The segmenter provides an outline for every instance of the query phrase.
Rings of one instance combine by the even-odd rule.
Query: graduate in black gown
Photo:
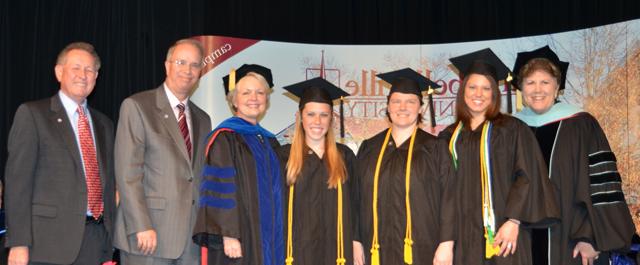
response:
[[[542,265],[551,264],[609,264],[607,251],[628,249],[635,230],[621,187],[621,178],[617,170],[616,158],[610,147],[604,132],[594,117],[574,106],[557,101],[558,94],[564,87],[569,63],[560,61],[558,56],[546,46],[532,51],[519,53],[513,71],[519,75],[514,81],[514,85],[521,90],[526,108],[514,115],[528,124],[535,134],[544,156],[549,173],[548,177],[556,187],[556,194],[560,201],[560,206],[562,222],[547,229],[532,229],[533,263]]]
[[[455,233],[455,203],[453,193],[452,179],[453,171],[446,147],[446,142],[437,139],[419,128],[419,123],[422,118],[419,113],[423,106],[423,98],[422,91],[438,86],[433,82],[409,68],[377,75],[392,85],[387,100],[387,115],[391,124],[389,128],[366,140],[362,143],[357,154],[357,177],[356,184],[359,196],[355,198],[359,209],[359,232],[357,240],[364,245],[366,264],[376,265],[419,264],[452,264]]]
[[[524,123],[510,116],[500,113],[501,95],[498,89],[498,81],[508,78],[509,70],[489,48],[450,59],[454,66],[460,70],[463,78],[456,99],[456,122],[441,132],[439,137],[447,141],[456,171],[457,206],[458,218],[455,258],[456,264],[474,265],[479,264],[494,264],[527,265],[531,264],[530,235],[524,228],[532,226],[544,226],[558,220],[559,212],[551,183],[546,177],[546,171],[543,158],[533,134]]]
[[[291,144],[285,145],[277,150],[283,168],[282,170],[287,186],[285,190],[286,205],[285,209],[287,224],[286,232],[287,246],[286,265],[297,264],[307,265],[354,264],[353,253],[353,237],[350,186],[350,179],[354,172],[355,154],[346,146],[336,142],[333,129],[333,102],[337,99],[350,95],[321,77],[312,79],[284,87],[288,91],[299,98],[299,110],[296,115],[295,130]]]
[[[194,242],[209,249],[203,257],[209,264],[280,265],[284,264],[283,196],[284,183],[280,172],[280,164],[274,149],[279,145],[273,134],[261,127],[258,123],[259,118],[264,115],[273,83],[270,69],[257,65],[244,65],[223,78],[229,104],[236,115],[224,121],[213,130],[208,139],[206,164],[203,170],[200,186],[199,210],[194,229]]]

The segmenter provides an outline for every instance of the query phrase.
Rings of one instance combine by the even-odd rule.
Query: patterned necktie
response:
[[[77,111],[79,115],[78,124],[78,132],[84,167],[85,175],[87,186],[87,195],[88,207],[95,219],[97,219],[102,215],[104,208],[102,194],[102,189],[95,147],[88,119],[82,107],[79,105]]]
[[[192,145],[190,139],[190,135],[185,113],[185,106],[182,102],[176,106],[179,109],[178,122],[181,133],[184,139],[189,156],[191,159],[191,153]]]

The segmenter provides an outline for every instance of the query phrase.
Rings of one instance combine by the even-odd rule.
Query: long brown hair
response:
[[[290,153],[287,163],[287,185],[293,185],[300,176],[301,171],[304,164],[304,160],[309,148],[306,144],[305,138],[305,134],[301,119],[302,114],[302,110],[300,110],[296,118],[295,129],[291,145]],[[341,154],[338,149],[335,138],[332,126],[333,122],[333,117],[325,138],[325,147],[324,156],[325,165],[329,174],[329,178],[327,182],[329,188],[336,188],[338,184],[343,182],[347,179],[347,174],[345,164]]]
[[[470,111],[464,100],[464,95],[469,78],[472,74],[476,74],[481,75],[488,79],[491,83],[492,97],[492,101],[485,114],[485,119],[492,121],[497,120],[502,117],[500,112],[501,104],[501,94],[498,87],[498,83],[496,81],[491,75],[484,73],[471,73],[464,77],[456,96],[456,122],[462,122],[465,128],[471,129],[470,123],[472,116]]]

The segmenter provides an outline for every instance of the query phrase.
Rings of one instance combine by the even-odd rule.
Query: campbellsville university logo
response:
[[[345,99],[344,108],[344,116],[346,120],[345,124],[351,124],[353,120],[359,120],[361,124],[366,120],[378,123],[382,120],[381,128],[385,127],[386,115],[387,95],[391,85],[375,76],[380,72],[374,69],[361,69],[347,70],[348,74],[343,74],[344,69],[326,65],[325,60],[324,51],[321,51],[320,66],[310,66],[305,68],[305,79],[311,79],[319,76],[341,88],[351,95]],[[448,80],[441,79],[433,80],[442,87],[434,90],[434,110],[437,121],[444,121],[454,116],[455,106],[455,96],[457,92],[460,81],[459,79],[452,79]],[[428,97],[425,92],[423,100],[425,103],[425,107],[421,109],[423,118],[428,118],[430,114],[427,106],[428,102]],[[424,75],[429,78],[431,74],[430,69],[414,69],[419,73]],[[337,104],[334,108],[336,116],[338,113],[339,107]],[[428,123],[423,121],[423,126],[431,126]],[[388,69],[389,72],[396,69]]]

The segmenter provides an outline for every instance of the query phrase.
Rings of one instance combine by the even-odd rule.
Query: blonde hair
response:
[[[272,93],[272,89],[267,81],[263,76],[258,73],[254,72],[248,72],[247,74],[238,80],[237,80],[236,84],[238,83],[243,79],[247,77],[252,77],[254,78],[265,88],[266,92],[267,99],[266,103],[269,104],[270,98],[270,94]],[[237,95],[237,85],[236,85],[236,89],[234,89],[228,92],[226,96],[226,100],[231,109],[232,109],[233,113],[237,113],[237,109],[233,104]]]
[[[287,163],[287,185],[293,185],[300,176],[304,163],[304,159],[309,149],[305,141],[305,134],[301,120],[301,110],[296,118],[296,123],[289,156]],[[339,183],[343,183],[347,177],[347,173],[345,164],[341,154],[338,149],[332,127],[330,126],[325,137],[325,150],[324,154],[325,160],[325,165],[329,174],[329,178],[327,182],[329,188],[336,188]],[[333,123],[333,118],[331,123]]]

